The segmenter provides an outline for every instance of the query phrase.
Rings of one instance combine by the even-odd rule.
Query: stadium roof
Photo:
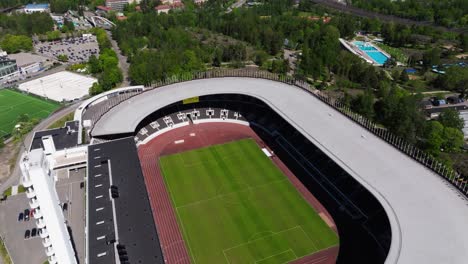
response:
[[[96,124],[93,131],[93,136],[134,132],[139,122],[149,114],[169,104],[191,97],[210,94],[231,93],[250,95],[262,100],[272,108],[365,187],[377,198],[386,211],[390,221],[392,232],[392,242],[386,263],[423,263],[427,264],[454,263],[465,263],[468,258],[468,213],[467,202],[459,192],[453,188],[439,176],[393,147],[300,88],[282,83],[262,79],[244,78],[215,78],[178,83],[145,92],[115,107],[103,116]]]

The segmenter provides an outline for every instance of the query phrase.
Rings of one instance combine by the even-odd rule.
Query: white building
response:
[[[24,11],[25,13],[29,14],[37,12],[50,12],[49,4],[47,3],[43,3],[45,4],[29,4],[25,6]]]
[[[59,204],[59,200],[55,185],[55,174],[51,168],[51,163],[43,149],[35,149],[30,152],[23,155],[21,165],[23,186],[27,189],[26,194],[29,199],[29,205],[34,212],[33,215],[37,225],[39,232],[49,263],[69,264],[73,264],[77,263],[75,254],[65,221],[61,206]]]

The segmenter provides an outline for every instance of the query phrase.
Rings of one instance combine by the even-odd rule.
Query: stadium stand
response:
[[[319,200],[327,209],[332,216],[339,229],[340,243],[339,263],[352,263],[362,261],[370,263],[383,263],[390,247],[391,239],[391,232],[389,222],[386,214],[379,202],[364,188],[346,172],[315,146],[285,120],[263,102],[251,96],[231,94],[217,94],[219,95],[200,96],[198,103],[185,105],[181,102],[163,108],[150,115],[141,122],[136,131],[134,138],[137,145],[144,144],[153,138],[167,131],[189,124],[188,118],[177,118],[182,113],[188,114],[194,111],[200,112],[200,116],[195,117],[194,121],[216,120],[216,122],[233,122],[240,121],[239,125],[250,125],[255,131]]]

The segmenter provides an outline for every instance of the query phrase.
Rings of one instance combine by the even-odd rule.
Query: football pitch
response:
[[[52,112],[58,108],[60,104],[50,101],[42,100],[36,97],[30,96],[14,91],[6,89],[0,89],[0,138],[11,133],[14,127],[17,123],[18,117],[23,114],[28,114],[32,118],[37,118],[41,119],[47,117]]]
[[[321,219],[317,213],[295,188],[289,180],[261,150],[254,140],[246,139],[161,157],[160,163],[167,189],[170,194],[177,217],[193,263],[222,263],[235,264],[260,263],[258,264],[286,263],[321,250],[338,245],[339,239],[335,232]]]

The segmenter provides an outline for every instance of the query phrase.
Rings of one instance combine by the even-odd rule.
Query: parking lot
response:
[[[25,194],[23,193],[8,198],[7,200],[0,203],[0,232],[9,251],[12,259],[15,264],[28,264],[37,263],[41,264],[47,259],[42,243],[41,238],[37,235],[33,238],[25,239],[24,236],[26,230],[31,230],[37,227],[33,218],[28,221],[18,221],[18,217],[19,213],[24,211],[24,209],[29,209],[28,200]]]
[[[0,203],[0,234],[3,238],[12,259],[15,264],[42,264],[47,258],[39,235],[25,239],[25,231],[37,228],[33,217],[27,221],[18,221],[19,214],[22,213],[24,218],[24,209],[30,209],[25,193],[11,196],[7,200]],[[73,244],[78,256],[79,263],[84,263],[85,231],[85,196],[84,179],[86,172],[85,168],[79,169],[65,170],[57,171],[58,180],[56,184],[57,193],[62,206],[66,203],[66,208],[63,212],[68,225]]]
[[[57,191],[60,200],[62,204],[67,203],[66,208],[64,211],[65,220],[66,219],[71,230],[71,237],[73,241],[75,249],[78,255],[79,263],[84,263],[84,258],[85,236],[84,232],[85,228],[85,189],[83,183],[86,172],[85,168],[74,170],[62,170],[58,172]]]
[[[88,60],[91,55],[99,56],[99,48],[96,37],[93,35],[89,37],[80,37],[64,39],[55,41],[45,42],[35,41],[35,48],[36,52],[44,56],[53,58],[58,59],[58,55],[66,55],[68,58],[68,62],[75,63],[88,61]]]

